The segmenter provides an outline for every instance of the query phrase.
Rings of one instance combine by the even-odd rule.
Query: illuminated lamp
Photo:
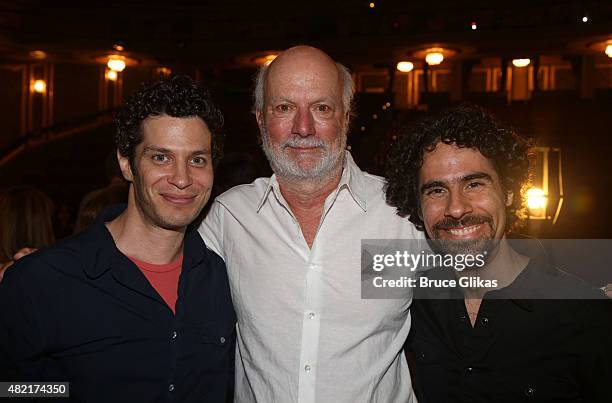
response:
[[[441,64],[444,59],[444,56],[442,52],[442,49],[434,51],[428,51],[428,52],[425,57],[425,60],[428,65],[437,65]]]
[[[117,72],[121,72],[125,69],[126,65],[125,59],[123,56],[115,55],[110,55],[107,62],[107,67],[111,70]]]
[[[408,61],[402,61],[398,62],[396,67],[398,71],[406,73],[412,71],[414,67],[414,65],[412,62]]]
[[[531,62],[532,61],[528,58],[525,58],[521,59],[513,59],[512,62],[513,65],[518,68],[522,68],[528,66]]]
[[[32,87],[33,91],[37,93],[44,93],[46,89],[46,84],[45,80],[39,79],[38,79],[33,82]]]
[[[530,151],[530,174],[532,181],[532,185],[525,193],[528,212],[528,218],[531,220],[548,220],[555,224],[559,216],[564,199],[561,150],[559,148],[547,147],[533,147]]]

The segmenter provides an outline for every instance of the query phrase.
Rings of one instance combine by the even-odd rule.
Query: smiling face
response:
[[[213,169],[211,155],[211,134],[203,120],[198,117],[178,118],[163,115],[147,117],[142,123],[143,140],[136,148],[132,168],[127,157],[119,155],[119,162],[125,178],[132,183],[128,203],[134,203],[141,217],[146,224],[170,230],[182,230],[196,218],[208,200],[213,182]]]
[[[459,148],[455,145],[449,145],[439,142],[433,151],[424,153],[423,164],[419,172],[420,209],[427,234],[446,253],[482,253],[492,246],[486,241],[499,240],[504,236],[506,223],[506,207],[511,204],[512,198],[503,191],[499,177],[490,160],[485,157],[477,150],[469,148]]]
[[[279,176],[288,179],[320,179],[341,168],[346,144],[347,120],[348,116],[342,105],[343,84],[336,64],[323,52],[307,47],[299,47],[288,50],[276,59],[269,68],[265,88],[265,100],[263,110],[255,113],[261,130],[264,150],[275,173]]]

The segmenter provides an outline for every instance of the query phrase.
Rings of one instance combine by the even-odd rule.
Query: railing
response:
[[[53,141],[80,133],[81,132],[97,128],[112,123],[113,117],[118,109],[114,108],[103,111],[90,115],[77,118],[67,121],[45,128],[32,131],[20,137],[20,138],[6,146],[0,148],[0,167],[7,163],[22,153],[31,148],[41,146]]]

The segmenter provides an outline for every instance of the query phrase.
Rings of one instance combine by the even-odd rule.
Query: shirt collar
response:
[[[349,151],[345,151],[342,175],[339,184],[335,191],[336,195],[343,189],[346,188],[353,199],[364,212],[367,211],[366,196],[366,188],[364,182],[364,174],[355,163]],[[273,192],[278,199],[281,200],[281,194],[276,174],[275,174],[270,177],[266,188],[257,206],[256,210],[258,213],[268,199],[270,193]]]
[[[99,277],[111,268],[113,262],[122,254],[117,248],[111,234],[104,223],[111,221],[124,212],[127,206],[126,204],[118,204],[110,207],[104,210],[98,217],[93,225],[82,234],[83,238],[83,250],[82,257],[83,269],[88,276],[95,279]],[[189,227],[185,234],[183,254],[183,268],[192,269],[201,263],[206,257],[208,251],[202,239],[194,228]]]

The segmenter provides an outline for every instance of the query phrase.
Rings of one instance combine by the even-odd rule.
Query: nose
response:
[[[472,213],[472,207],[469,198],[465,196],[462,192],[456,191],[450,191],[445,212],[445,215],[457,219],[459,219],[466,215]]]
[[[292,134],[296,134],[305,137],[310,136],[316,134],[314,119],[311,112],[306,108],[299,108],[294,116],[293,121]]]
[[[192,184],[192,179],[189,171],[189,167],[187,162],[178,162],[173,166],[172,171],[167,181],[179,189],[184,189]]]

